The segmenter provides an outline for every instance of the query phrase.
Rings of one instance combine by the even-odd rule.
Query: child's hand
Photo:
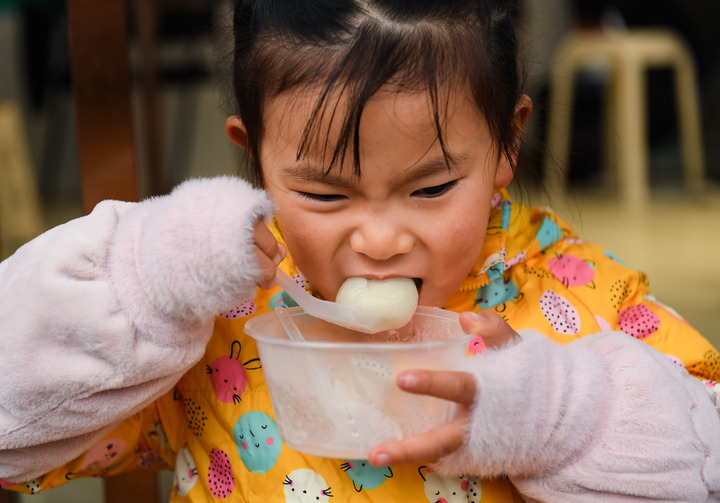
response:
[[[374,448],[369,454],[369,462],[375,466],[391,465],[416,461],[434,461],[458,449],[463,443],[466,432],[466,425],[476,394],[476,380],[470,373],[464,372],[412,370],[400,373],[397,378],[397,383],[400,388],[411,393],[429,395],[457,402],[459,406],[453,421],[425,433],[401,441],[386,443]],[[460,315],[460,322],[465,333],[482,335],[487,347],[492,347],[504,344],[520,336],[496,313],[473,313],[467,312]]]
[[[255,223],[253,236],[255,244],[258,267],[261,273],[261,278],[258,284],[261,288],[271,288],[275,283],[275,276],[277,267],[287,254],[285,246],[278,242],[261,219]]]

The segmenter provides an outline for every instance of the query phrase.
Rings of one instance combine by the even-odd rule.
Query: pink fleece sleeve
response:
[[[465,443],[461,449],[439,461],[436,468],[440,473],[486,476],[507,475],[527,500],[575,502],[657,500],[670,501],[716,501],[720,494],[720,418],[703,384],[656,350],[624,333],[610,332],[588,336],[567,345],[558,345],[538,332],[523,331],[519,342],[497,349],[489,350],[468,362],[469,369],[476,377],[478,389]]]
[[[0,479],[26,481],[70,460],[86,450],[119,421],[137,411],[171,388],[202,355],[212,331],[214,315],[253,295],[258,274],[252,237],[254,222],[272,212],[272,206],[266,194],[233,177],[186,181],[168,196],[150,199],[140,203],[101,202],[90,215],[52,229],[21,248],[0,265]]]

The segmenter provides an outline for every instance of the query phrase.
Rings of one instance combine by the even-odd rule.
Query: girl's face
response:
[[[317,98],[316,94],[284,94],[268,102],[264,137],[260,150],[265,187],[276,205],[277,217],[290,253],[300,271],[324,299],[334,300],[338,289],[347,278],[357,276],[376,279],[408,277],[419,283],[420,305],[440,306],[452,295],[471,270],[483,246],[493,190],[507,185],[512,177],[511,165],[494,146],[485,121],[469,97],[461,93],[452,93],[443,130],[446,146],[454,162],[448,170],[437,136],[431,107],[425,93],[385,93],[381,91],[366,105],[360,127],[360,150],[361,178],[354,177],[351,151],[341,168],[336,166],[327,176],[323,174],[329,155],[322,140],[304,158],[296,159],[303,132]],[[237,118],[229,118],[227,129],[232,139],[240,143],[243,139],[242,125]],[[531,105],[517,108],[525,121]],[[338,133],[331,128],[330,146]]]

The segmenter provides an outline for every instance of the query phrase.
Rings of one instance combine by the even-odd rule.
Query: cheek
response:
[[[290,216],[290,218],[283,218],[281,214],[278,214],[278,220],[283,237],[288,247],[289,252],[295,261],[302,260],[302,257],[314,255],[322,240],[320,237],[322,234],[313,230],[315,228],[311,224],[300,219],[295,216]]]
[[[443,271],[438,284],[447,296],[455,291],[471,271],[482,251],[487,230],[488,212],[481,210],[447,219],[445,225],[439,226],[432,238],[434,245],[433,261],[435,271]]]
[[[486,232],[486,223],[481,221],[466,221],[454,226],[449,226],[443,240],[444,244],[443,247],[447,252],[447,260],[458,265],[463,264],[467,264],[469,269],[475,261],[480,253],[483,245]]]
[[[486,235],[489,212],[479,209],[479,205],[473,204],[462,206],[445,219],[444,225],[437,226],[435,239],[438,246],[445,250],[448,256],[468,259],[467,255],[474,251],[480,252]],[[466,209],[473,208],[472,212]]]
[[[302,212],[296,208],[289,208],[288,212],[284,212],[278,207],[277,218],[290,254],[298,267],[305,273],[316,268],[321,264],[328,261],[328,257],[334,248],[333,241],[336,237],[336,232],[330,224],[330,219]]]

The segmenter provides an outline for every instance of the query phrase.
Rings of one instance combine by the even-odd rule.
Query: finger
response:
[[[257,263],[260,274],[260,276],[257,283],[261,288],[268,289],[272,288],[276,283],[275,278],[277,267],[274,261],[258,248],[256,246],[256,255]]]
[[[369,454],[368,459],[372,466],[382,466],[421,461],[434,461],[456,450],[462,446],[465,435],[465,420],[460,417],[451,422],[426,432],[401,441],[389,442],[373,448]]]
[[[276,240],[271,231],[266,227],[262,221],[257,221],[254,226],[254,233],[255,251],[260,277],[258,284],[261,288],[270,289],[275,283],[275,278],[277,266],[286,256],[286,250],[284,246]]]
[[[492,312],[484,312],[480,313],[470,312],[464,312],[460,314],[460,323],[464,331],[469,334],[477,334],[481,335],[487,347],[495,347],[500,346],[512,341],[519,339],[519,335],[499,314]]]
[[[253,237],[255,244],[261,253],[272,259],[275,265],[279,264],[284,258],[286,254],[286,249],[282,244],[278,242],[272,233],[267,227],[262,220],[258,220],[255,224]]]
[[[405,391],[415,394],[421,394],[433,396],[466,405],[472,404],[475,398],[476,390],[476,382],[474,377],[467,372],[453,371],[442,371],[411,370],[401,372],[397,378],[397,385]]]

